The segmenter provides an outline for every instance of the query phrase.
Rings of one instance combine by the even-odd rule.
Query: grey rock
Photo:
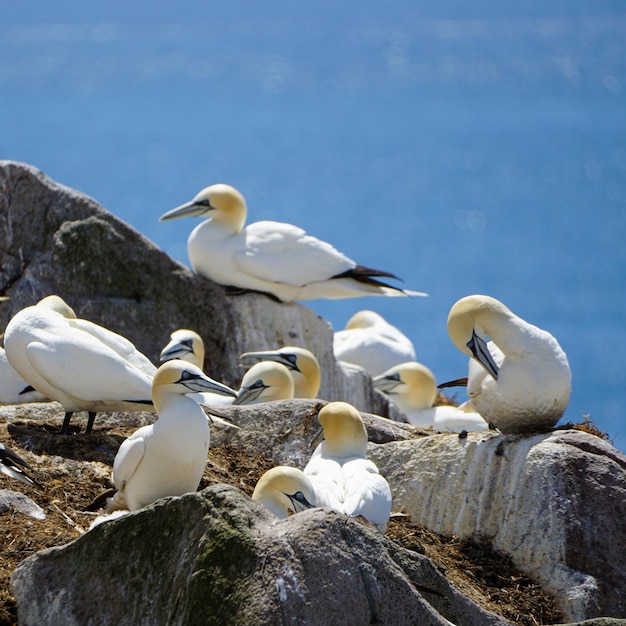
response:
[[[602,616],[623,617],[626,613],[626,472],[626,457],[605,441],[581,431],[556,431],[552,433],[524,437],[471,433],[465,440],[453,435],[435,435],[421,439],[395,442],[372,448],[371,457],[392,487],[394,509],[406,512],[413,521],[443,535],[487,538],[495,549],[510,556],[517,567],[539,583],[556,601],[566,618],[573,621]]]
[[[394,545],[380,534],[344,516],[322,509],[313,509],[281,521],[233,487],[220,485],[178,498],[166,498],[138,512],[102,524],[66,546],[45,550],[22,562],[13,574],[11,588],[18,605],[18,623],[22,625],[77,626],[96,622],[102,626],[123,624],[213,624],[278,625],[282,624],[401,625],[503,625],[509,622],[481,609],[452,588],[426,558]]]
[[[37,519],[42,520],[46,518],[46,514],[44,510],[30,498],[24,494],[12,490],[0,489],[0,514],[12,510]]]
[[[227,295],[225,288],[196,275],[186,267],[172,259],[150,241],[85,195],[57,183],[32,166],[0,160],[0,294],[11,296],[0,308],[0,328],[4,328],[17,311],[52,293],[60,294],[80,316],[105,326],[127,337],[155,363],[171,332],[180,327],[192,328],[202,336],[206,347],[205,372],[219,380],[237,388],[243,374],[237,359],[242,352],[298,345],[309,348],[319,360],[323,373],[320,397],[330,400],[345,400],[363,410],[382,415],[399,415],[383,396],[372,388],[371,379],[363,370],[338,364],[332,355],[332,327],[309,308],[295,303],[280,304],[261,294]],[[159,219],[157,212],[149,219]]]

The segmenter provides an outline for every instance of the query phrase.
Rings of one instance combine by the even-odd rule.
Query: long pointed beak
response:
[[[324,439],[324,432],[323,427],[320,427],[319,429],[313,438],[310,444],[311,449],[312,448],[316,448]]]
[[[498,378],[499,368],[495,362],[484,339],[473,329],[471,338],[466,344],[472,353],[474,357],[496,381]]]
[[[247,352],[240,355],[239,360],[253,359],[260,360],[272,361],[280,363],[284,365],[291,370],[298,369],[295,363],[287,358],[280,351],[274,350],[276,351],[267,351]]]
[[[207,215],[207,212],[211,210],[211,205],[207,202],[200,202],[192,200],[177,207],[163,214],[159,219],[159,221],[166,221],[186,217],[195,217]]]
[[[177,343],[172,342],[166,346],[161,352],[159,357],[161,362],[163,362],[174,359],[179,359],[183,357],[187,354],[193,353],[193,349],[190,347],[180,343],[176,342]]]
[[[438,390],[439,389],[454,387],[467,387],[468,383],[468,377],[462,377],[457,379],[456,379],[445,382],[437,385]]]
[[[268,386],[252,386],[250,387],[241,388],[234,401],[232,405],[242,405],[249,404],[256,400],[267,387]]]
[[[388,376],[380,375],[372,379],[374,388],[388,395],[393,393],[394,389],[395,389],[404,382],[398,377],[394,376]]]
[[[204,375],[204,376],[191,379],[183,383],[186,387],[190,389],[190,393],[205,392],[218,393],[216,394],[233,397],[237,397],[237,392],[229,387]]]

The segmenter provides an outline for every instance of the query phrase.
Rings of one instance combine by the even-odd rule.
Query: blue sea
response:
[[[103,7],[67,0],[0,2],[0,157],[31,163],[59,182],[84,192],[186,264],[186,240],[197,219],[158,223],[158,217],[216,181],[232,184],[246,195],[250,221],[269,219],[291,222],[328,241],[361,264],[397,273],[407,288],[429,292],[429,298],[397,299],[370,298],[306,303],[339,330],[357,309],[374,309],[412,338],[420,360],[431,368],[440,382],[466,374],[467,361],[446,336],[446,316],[454,301],[465,295],[482,292],[496,297],[523,318],[554,333],[567,353],[573,373],[573,393],[564,421],[579,421],[588,415],[623,451],[626,447],[626,82],[626,8],[622,2],[573,0],[515,3],[489,1],[428,3],[420,0],[339,3],[267,2],[107,3]]]

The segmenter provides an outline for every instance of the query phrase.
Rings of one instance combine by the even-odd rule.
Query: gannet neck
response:
[[[354,457],[360,457],[365,458],[368,436],[359,412],[350,404],[343,402],[331,402],[323,407],[318,415],[318,419],[323,430],[325,440],[322,444],[325,456],[345,458]]]
[[[289,371],[292,377],[294,385],[294,398],[316,398],[321,384],[321,372],[319,364],[315,356],[308,350],[294,346],[288,346],[275,350],[252,352],[241,354],[240,359],[246,359],[250,358],[267,360],[283,364]]]
[[[199,334],[192,330],[188,329],[178,329],[171,334],[169,343],[163,349],[160,355],[160,362],[175,359],[180,359],[193,364],[203,370],[205,351],[203,341]]]
[[[288,369],[280,363],[272,361],[262,361],[253,365],[245,374],[241,382],[240,390],[233,404],[239,405],[244,404],[255,404],[263,402],[292,399],[294,391],[293,379]]]
[[[152,383],[152,397],[156,410],[160,414],[169,403],[170,399],[174,396],[182,396],[195,393],[211,392],[226,396],[236,397],[237,393],[225,385],[214,380],[204,374],[200,368],[186,361],[176,359],[166,362],[158,368]]]
[[[415,362],[408,362],[392,367],[381,375],[373,379],[374,387],[388,394],[401,411],[408,411],[418,409],[427,409],[432,407],[437,395],[435,377],[431,370],[421,363]]]
[[[290,515],[316,506],[316,500],[313,486],[305,474],[299,469],[286,466],[277,466],[265,472],[256,485],[252,497],[256,501],[262,504],[278,517],[282,519],[286,518]]]
[[[37,303],[38,306],[55,312],[67,319],[77,319],[76,313],[74,311],[63,299],[56,295],[51,295],[44,298]]]

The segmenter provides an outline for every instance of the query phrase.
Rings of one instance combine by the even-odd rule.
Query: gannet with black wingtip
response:
[[[192,330],[188,329],[179,329],[170,334],[170,340],[160,353],[160,361],[163,362],[177,358],[192,363],[204,371],[204,360],[205,352],[204,343],[199,334]],[[232,404],[233,398],[214,393],[199,393],[191,396],[200,404],[208,407],[221,406]],[[210,419],[212,421],[216,420],[230,427],[234,427],[229,422],[213,414]],[[236,395],[236,391],[232,392]]]
[[[231,389],[205,375],[200,368],[182,360],[172,360],[161,365],[155,374],[152,384],[152,399],[159,418],[154,423],[140,428],[122,443],[114,460],[112,480],[118,491],[107,504],[107,512],[123,509],[134,511],[167,496],[176,496],[196,490],[204,472],[210,440],[210,431],[204,411],[189,394],[207,391],[229,395],[234,394]]]
[[[313,486],[305,474],[297,468],[286,466],[277,466],[264,473],[255,486],[252,498],[262,504],[279,518],[284,519],[291,515],[316,506],[316,501]]]
[[[242,194],[227,184],[216,184],[203,189],[190,201],[162,215],[160,222],[183,217],[209,217],[193,230],[188,240],[188,256],[195,272],[221,285],[267,293],[283,302],[321,298],[349,298],[369,295],[392,296],[426,295],[422,293],[399,289],[382,282],[379,278],[396,278],[393,274],[360,266],[329,244],[309,235],[303,230],[291,224],[269,221],[257,222],[244,227],[247,215],[246,203]]]
[[[384,533],[390,515],[392,498],[390,488],[385,478],[381,476],[375,464],[366,458],[368,436],[360,414],[351,404],[343,402],[331,402],[321,409],[318,418],[322,428],[324,440],[318,445],[303,471],[313,485],[318,506],[326,506],[350,516],[362,516]]]
[[[51,400],[35,389],[20,376],[17,373],[9,363],[4,349],[0,347],[0,404],[6,404],[11,405],[27,403],[49,402]]]
[[[250,358],[275,361],[287,367],[293,379],[294,385],[294,398],[307,398],[312,399],[317,398],[321,382],[321,373],[319,364],[313,353],[306,349],[293,346],[286,346],[276,350],[272,350],[243,353],[240,357],[241,360]]]
[[[458,349],[470,357],[468,372],[468,394],[471,404],[487,421],[504,433],[520,433],[552,428],[564,413],[568,404],[571,390],[571,372],[566,355],[557,341],[550,333],[531,324],[516,315],[497,299],[485,295],[471,295],[458,300],[450,310],[447,323],[449,336]]]
[[[288,400],[293,398],[294,388],[293,379],[288,369],[280,363],[272,361],[262,361],[253,365],[245,374],[241,382],[240,388],[233,405],[248,405],[280,400]]]
[[[17,454],[0,443],[0,472],[27,485],[34,486],[43,489],[42,485],[29,476],[25,471],[26,468],[32,471],[32,467],[23,459]]]
[[[490,428],[485,420],[476,412],[449,405],[433,406],[437,395],[435,376],[429,368],[418,362],[412,361],[395,366],[373,379],[374,387],[388,395],[412,425],[422,428],[433,427],[436,431],[444,432],[481,431]]]
[[[371,376],[377,376],[395,365],[410,361],[415,361],[416,357],[415,349],[410,339],[394,326],[389,323],[379,314],[370,310],[361,310],[352,316],[346,325],[345,329],[334,332],[333,345],[334,355],[337,360],[353,364],[365,369]]]
[[[91,432],[96,411],[153,411],[151,396],[152,377],[157,369],[129,340],[97,324],[78,318],[72,309],[59,296],[48,296],[33,306],[27,307],[18,312],[7,325],[4,342],[7,357],[11,365],[21,377],[41,393],[61,404],[66,412],[61,433],[68,434],[71,415],[77,411],[89,411],[86,433]]]

